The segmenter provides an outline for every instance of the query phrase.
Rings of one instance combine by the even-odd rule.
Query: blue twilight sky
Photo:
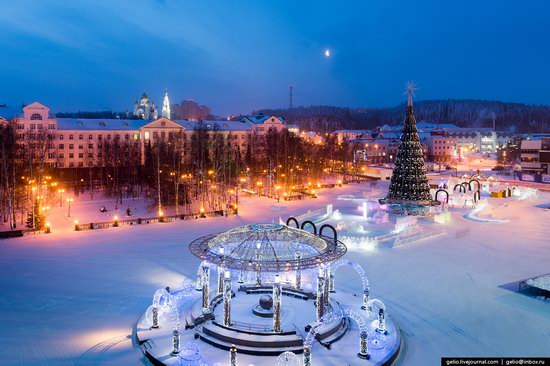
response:
[[[191,99],[210,106],[216,114],[245,113],[257,108],[288,106],[288,85],[294,85],[294,105],[387,106],[402,102],[405,81],[412,79],[418,84],[417,98],[421,99],[444,98],[476,98],[542,104],[550,104],[550,0],[416,0],[305,1],[291,0],[218,0],[92,0],[0,0],[0,104],[17,105],[38,100],[58,111],[113,109],[120,110],[131,109],[134,101],[145,90],[157,104],[161,103],[164,90],[168,90],[172,102]],[[328,59],[323,54],[328,47],[333,54]]]

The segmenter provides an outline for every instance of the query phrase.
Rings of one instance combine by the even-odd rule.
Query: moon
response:
[[[325,49],[324,54],[324,56],[328,58],[329,57],[331,56],[331,50],[329,49]]]

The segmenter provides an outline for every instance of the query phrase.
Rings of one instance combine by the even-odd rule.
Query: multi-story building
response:
[[[55,118],[46,106],[36,102],[23,108],[22,114],[15,118],[18,142],[32,147],[39,142],[44,142],[47,153],[47,164],[60,168],[70,168],[103,166],[109,163],[108,159],[112,159],[112,155],[107,156],[106,152],[112,153],[115,145],[120,158],[142,163],[146,144],[176,138],[182,144],[184,158],[189,156],[191,147],[191,137],[196,129],[203,128],[209,133],[218,133],[222,135],[229,146],[245,151],[249,144],[253,144],[255,140],[271,131],[281,131],[287,128],[284,119],[274,116],[247,116],[238,121],[212,120],[195,121],[183,120],[171,120],[163,117],[153,120]]]
[[[172,118],[176,119],[187,120],[194,120],[196,121],[208,118],[210,114],[210,109],[206,106],[200,105],[192,100],[185,100],[178,104],[173,104],[171,107]]]
[[[521,172],[518,174],[521,180],[546,183],[550,183],[550,136],[536,136],[534,137],[529,137],[521,142]]]
[[[448,135],[444,130],[439,129],[435,129],[431,131],[430,136],[427,141],[428,149],[428,159],[435,162],[448,162],[457,156],[457,141],[456,137]]]

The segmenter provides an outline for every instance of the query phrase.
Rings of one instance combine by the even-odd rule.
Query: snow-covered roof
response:
[[[60,130],[139,130],[144,125],[152,121],[149,120],[133,119],[91,119],[69,118],[57,118],[57,129]]]
[[[258,115],[248,116],[243,116],[241,119],[241,121],[248,122],[255,124],[261,124],[267,120],[270,117],[264,114],[256,114]]]
[[[221,131],[248,131],[252,129],[252,126],[250,122],[233,121],[221,120],[206,120],[200,121],[178,120],[172,121],[179,124],[187,130],[192,130],[201,126],[205,127],[209,130],[217,129]]]

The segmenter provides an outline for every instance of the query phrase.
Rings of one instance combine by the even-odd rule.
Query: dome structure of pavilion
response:
[[[281,272],[318,267],[322,264],[329,263],[343,256],[347,250],[343,243],[333,238],[313,234],[307,231],[279,224],[252,224],[232,229],[223,233],[204,236],[193,241],[189,246],[191,253],[201,259],[225,268],[248,271],[255,271],[259,269],[266,272]]]

